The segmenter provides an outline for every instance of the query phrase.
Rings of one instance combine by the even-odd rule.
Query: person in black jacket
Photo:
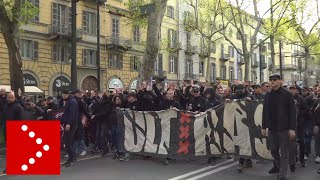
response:
[[[165,109],[175,108],[179,110],[182,110],[182,108],[179,102],[175,100],[174,99],[174,94],[175,94],[174,90],[170,89],[169,89],[166,94],[165,97],[166,98],[162,98],[161,103],[161,110],[167,110]]]
[[[221,105],[221,101],[220,101],[216,92],[214,88],[208,88],[204,91],[203,95],[204,93],[204,97],[208,100],[208,108],[212,108],[219,105],[220,103]]]
[[[45,120],[51,120],[55,119],[53,117],[53,113],[58,110],[59,110],[59,106],[58,104],[54,102],[54,100],[52,96],[49,96],[46,101],[47,102],[47,106],[43,108],[45,113],[44,121]]]
[[[64,113],[61,119],[64,129],[64,135],[63,140],[66,147],[66,149],[68,156],[68,160],[63,165],[67,167],[72,166],[76,161],[75,149],[73,147],[75,140],[75,135],[77,131],[78,127],[78,115],[79,117],[78,109],[78,105],[75,97],[71,95],[71,91],[70,90],[66,90],[62,92],[63,99],[66,101]]]
[[[0,129],[3,133],[3,137],[5,137],[6,132],[5,127],[6,123],[5,122],[5,112],[4,114],[7,105],[7,101],[6,90],[4,89],[0,89]]]
[[[300,151],[299,158],[302,167],[306,167],[304,159],[305,146],[304,139],[304,120],[308,114],[309,110],[305,101],[299,94],[298,89],[297,91],[296,85],[292,85],[288,87],[291,94],[292,94],[294,98],[297,111],[297,129],[296,127],[298,141],[299,145],[299,153]],[[289,153],[290,153],[289,159],[290,169],[293,173],[295,171],[295,167],[297,154],[296,140],[290,144],[291,146]]]
[[[188,109],[189,111],[198,112],[205,112],[208,108],[208,101],[204,98],[201,96],[200,92],[200,88],[196,86],[194,86],[193,85],[192,90],[193,97],[189,100],[188,105]]]
[[[141,110],[140,105],[138,101],[137,102],[136,93],[134,92],[130,92],[132,93],[129,93],[127,97],[127,102],[128,100],[126,107],[127,108],[131,110],[137,111],[141,111],[142,109]]]
[[[294,139],[296,135],[295,131],[296,127],[296,111],[294,99],[291,93],[287,90],[281,87],[282,83],[281,76],[278,74],[272,74],[269,79],[272,89],[271,91],[266,93],[266,96],[264,101],[262,121],[262,134],[269,137],[271,141],[271,153],[274,159],[274,167],[268,172],[272,174],[279,172],[278,180],[285,180],[287,174],[289,154],[289,146],[290,142]],[[279,153],[281,150],[281,156]]]
[[[22,119],[25,120],[39,120],[43,118],[45,114],[44,111],[30,100],[26,100],[25,102],[25,106],[22,113]]]

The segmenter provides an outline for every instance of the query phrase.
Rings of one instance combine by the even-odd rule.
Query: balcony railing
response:
[[[54,38],[58,36],[60,37],[64,37],[69,38],[72,36],[72,31],[71,26],[68,25],[70,24],[51,24],[50,26],[49,24],[49,29],[48,31],[51,36],[50,38]],[[79,39],[83,37],[83,33],[84,34],[82,29],[77,29],[76,32],[77,39]]]
[[[195,54],[197,51],[197,46],[193,46],[188,44],[187,46],[186,44],[186,52],[191,54]]]
[[[298,68],[298,66],[294,64],[284,64],[283,66],[282,64],[282,69],[287,70],[297,70]],[[280,69],[280,65],[276,65],[276,69]]]
[[[203,57],[207,57],[208,55],[208,47],[204,46],[203,45],[200,49],[199,54],[199,56]]]
[[[228,61],[230,59],[230,55],[228,54],[222,54],[220,58],[221,61]]]
[[[244,59],[245,58],[241,57],[237,59],[239,60],[237,61],[239,65],[244,65],[245,63]]]
[[[125,48],[131,48],[132,46],[132,41],[130,39],[126,38],[119,37],[113,36],[107,36],[106,39],[106,44],[109,45],[117,46]]]

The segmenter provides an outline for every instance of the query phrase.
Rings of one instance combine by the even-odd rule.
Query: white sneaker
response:
[[[317,163],[320,163],[320,157],[318,155],[315,159],[316,164]]]
[[[80,155],[80,156],[84,156],[88,154],[87,153],[86,151],[82,151]]]
[[[67,153],[64,157],[67,158],[69,157]]]
[[[305,154],[304,156],[304,160],[308,160],[308,158]]]

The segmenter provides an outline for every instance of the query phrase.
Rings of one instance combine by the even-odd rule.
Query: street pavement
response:
[[[153,158],[144,159],[138,156],[134,156],[128,162],[121,162],[117,160],[113,160],[111,155],[108,157],[103,158],[99,156],[95,156],[91,155],[81,159],[78,163],[73,166],[68,168],[62,167],[60,176],[10,176],[0,175],[0,180],[43,180],[44,178],[47,180],[62,180],[66,179],[71,180],[80,180],[84,179],[97,180],[176,180],[195,180],[199,179],[204,180],[277,180],[276,176],[269,175],[267,171],[271,168],[272,164],[267,161],[258,164],[254,162],[254,167],[250,169],[245,169],[243,173],[239,174],[236,170],[237,162],[231,159],[220,159],[210,164],[209,165],[205,159],[186,161],[180,160],[171,160],[169,165],[163,165],[161,159]],[[289,173],[289,180],[320,180],[320,174],[317,174],[317,169],[320,168],[320,164],[316,164],[312,161],[310,161],[307,168],[301,168],[298,163],[296,173]],[[4,159],[0,159],[0,169],[4,168]],[[66,161],[62,157],[62,162]]]

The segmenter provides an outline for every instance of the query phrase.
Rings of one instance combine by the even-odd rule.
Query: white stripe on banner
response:
[[[193,171],[189,173],[185,174],[169,179],[167,180],[178,180],[188,177],[192,175],[197,174],[204,171],[218,167],[222,165],[227,164],[234,161],[233,159],[229,159],[229,160],[221,162],[213,166],[209,166],[201,169],[199,169],[195,171]]]
[[[186,180],[196,180],[212,174],[216,173],[229,168],[234,166],[238,164],[238,162],[235,162],[226,166],[221,167],[205,173],[199,175],[188,179]]]

